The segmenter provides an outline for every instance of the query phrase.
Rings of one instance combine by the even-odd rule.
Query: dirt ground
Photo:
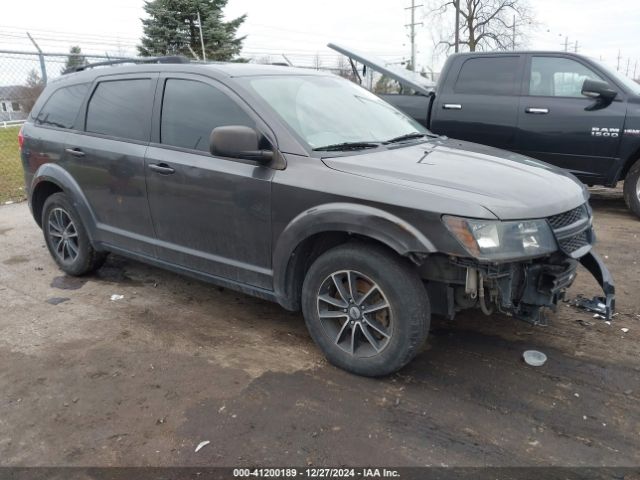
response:
[[[627,212],[619,191],[595,190],[593,196],[598,247],[616,279],[618,314],[610,324],[564,304],[547,327],[534,327],[505,317],[466,313],[451,322],[435,318],[425,350],[400,373],[385,379],[361,379],[328,365],[308,336],[301,315],[288,313],[275,305],[114,256],[96,275],[80,279],[64,277],[52,261],[25,203],[0,208],[0,465],[156,466],[181,465],[268,466],[272,465],[493,466],[562,465],[573,466],[640,466],[640,259],[639,248],[640,222]],[[596,283],[583,270],[569,296],[598,294]],[[549,361],[541,368],[526,367],[520,355],[530,347],[545,352]],[[211,442],[195,454],[195,446],[206,439]],[[111,301],[112,294],[125,296]]]

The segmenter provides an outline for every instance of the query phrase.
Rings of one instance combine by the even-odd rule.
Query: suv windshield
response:
[[[426,134],[427,130],[421,125],[365,89],[347,80],[335,77],[311,76],[287,76],[253,77],[248,80],[249,87],[260,97],[265,100],[302,139],[313,149],[321,149],[328,146],[340,148],[341,144],[373,144],[377,142],[384,142],[415,133]]]

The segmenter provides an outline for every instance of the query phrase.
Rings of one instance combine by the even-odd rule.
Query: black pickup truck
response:
[[[603,185],[612,187],[624,179],[624,197],[629,208],[640,218],[640,85],[606,66],[585,56],[564,52],[518,52],[462,53],[449,56],[438,80],[435,84],[415,73],[388,65],[382,60],[330,43],[331,48],[368,67],[399,82],[404,94],[384,94],[380,96],[437,134],[497,147],[530,156],[570,171],[587,185]]]

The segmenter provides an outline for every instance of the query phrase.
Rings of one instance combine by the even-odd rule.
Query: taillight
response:
[[[22,125],[19,131],[18,138],[19,149],[22,150],[24,142],[23,127]]]

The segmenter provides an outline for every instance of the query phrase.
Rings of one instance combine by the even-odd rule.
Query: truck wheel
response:
[[[305,278],[302,293],[302,308],[307,327],[312,337],[332,364],[353,373],[366,376],[382,376],[395,372],[406,364],[414,357],[426,338],[430,322],[430,306],[427,293],[416,271],[403,259],[392,254],[380,247],[357,243],[352,243],[336,247],[324,253],[312,264]]]
[[[106,253],[96,251],[91,244],[85,229],[81,222],[80,218],[66,194],[59,192],[48,197],[43,207],[42,225],[45,241],[50,253],[60,268],[69,275],[78,276],[89,273],[97,269],[103,264],[106,257]]]
[[[636,216],[640,217],[640,160],[638,160],[631,168],[626,177],[624,183],[624,189],[623,189],[625,201],[628,207]]]

